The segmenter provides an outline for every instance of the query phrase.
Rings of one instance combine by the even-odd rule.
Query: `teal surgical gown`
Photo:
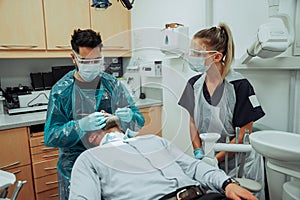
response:
[[[87,115],[93,112],[104,110],[109,113],[113,114],[117,108],[129,107],[134,113],[132,120],[128,123],[122,123],[123,130],[129,128],[133,130],[138,130],[143,126],[145,121],[143,116],[135,105],[133,100],[124,86],[114,77],[106,73],[101,73],[99,76],[98,86],[94,89],[88,89],[77,86],[74,76],[75,70],[68,73],[55,84],[52,89],[50,94],[47,112],[47,116],[44,131],[44,137],[45,145],[47,146],[59,148],[60,152],[57,166],[60,174],[66,179],[70,179],[71,171],[74,163],[76,159],[86,148],[81,139],[86,134],[79,127],[78,121],[83,115]]]

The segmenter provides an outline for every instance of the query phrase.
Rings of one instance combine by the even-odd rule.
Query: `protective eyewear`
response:
[[[79,64],[101,64],[103,61],[103,57],[91,58],[81,58],[77,53],[73,51],[74,54],[76,59]]]
[[[206,56],[210,53],[218,53],[218,51],[214,50],[203,50],[189,49],[189,56],[198,57],[208,57]]]

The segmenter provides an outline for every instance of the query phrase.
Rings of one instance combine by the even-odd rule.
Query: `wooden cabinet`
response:
[[[71,50],[70,39],[71,41],[71,35],[76,28],[85,29],[90,28],[90,11],[89,4],[87,1],[83,0],[76,1],[72,0],[44,0],[45,27],[46,31],[47,41],[47,50]]]
[[[39,200],[48,199],[55,200],[59,198],[58,187],[57,171],[56,167],[58,158],[58,148],[45,147],[43,137],[43,132],[33,133],[30,139],[30,144],[32,164],[34,183],[36,199]]]
[[[72,0],[34,0],[18,1],[2,0],[0,3],[0,25],[2,30],[0,33],[0,58],[32,58],[55,57],[70,57],[71,45],[70,46],[71,35],[76,28],[84,29],[91,28],[100,33],[104,44],[103,52],[104,56],[117,57],[125,57],[131,56],[131,24],[130,11],[123,7],[120,1],[110,0],[114,4],[105,10],[96,10],[90,6],[92,1],[80,0],[76,1]]]
[[[162,121],[161,123],[162,116],[161,118],[162,112],[162,106],[152,106],[154,107],[140,108],[140,111],[143,115],[145,119],[145,123],[144,127],[140,130],[139,131],[139,135],[150,134],[155,134],[159,136],[162,136]]]
[[[29,142],[29,134],[26,126],[22,128],[11,129],[0,131],[0,145],[1,149],[0,154],[0,169],[6,171],[14,173],[16,176],[16,182],[19,180],[23,181],[27,181],[27,183],[23,185],[20,191],[18,196],[18,200],[34,200],[34,193],[32,179],[32,175],[30,154],[28,140]],[[10,187],[8,198],[11,195],[16,184]]]
[[[45,50],[45,37],[43,15],[43,8],[42,1],[40,0],[13,1],[9,0],[0,0],[0,17],[1,15],[0,25],[1,29],[0,34],[0,50],[38,50]]]
[[[12,193],[16,185],[17,181],[26,181],[26,182],[22,187],[19,192],[17,200],[33,200],[35,199],[34,194],[33,184],[32,177],[31,165],[27,165],[25,166],[19,167],[6,170],[8,172],[14,173],[16,177],[16,182],[13,187],[12,185],[9,189],[9,194],[13,194]],[[9,197],[11,196],[9,195],[8,195]]]
[[[120,1],[116,0],[111,0],[112,6],[105,10],[101,10],[91,9],[91,28],[96,31],[101,33],[102,38],[103,42],[103,47],[104,53],[109,54],[110,51],[119,51],[124,53],[122,54],[128,54],[131,49],[131,16],[130,11],[123,7]],[[118,55],[121,56],[123,55]]]

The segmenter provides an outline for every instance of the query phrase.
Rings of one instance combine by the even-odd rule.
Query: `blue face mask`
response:
[[[207,66],[205,66],[205,58],[201,57],[189,56],[187,59],[187,61],[189,65],[190,69],[196,72],[203,72],[207,71],[209,67]]]
[[[205,50],[189,49],[189,54],[187,60],[187,61],[189,64],[190,69],[196,72],[202,72],[202,73],[206,72],[209,68],[210,66],[213,62],[212,61],[209,65],[205,65],[205,60],[209,58],[219,52],[215,50]],[[215,53],[211,55],[209,55],[207,54],[210,53]]]
[[[120,132],[114,131],[116,132],[111,132],[106,134],[102,139],[100,143],[100,146],[108,143],[118,141],[122,141],[124,138],[124,134]]]
[[[100,70],[101,72],[100,66],[101,68],[100,64],[78,64],[78,73],[83,80],[87,82],[91,82],[93,80],[98,76],[100,75]]]

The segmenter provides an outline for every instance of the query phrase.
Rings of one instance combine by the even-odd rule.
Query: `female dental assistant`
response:
[[[189,79],[187,84],[179,101],[179,105],[187,109],[190,115],[190,135],[194,151],[194,157],[201,160],[204,156],[201,140],[199,134],[203,133],[216,132],[222,134],[218,142],[226,143],[226,138],[230,140],[230,143],[236,143],[236,139],[241,143],[246,129],[251,133],[253,122],[264,116],[265,114],[257,99],[253,88],[249,81],[240,74],[230,68],[234,58],[234,44],[231,32],[228,26],[221,22],[218,27],[213,27],[201,30],[194,35],[189,53],[188,61],[191,69],[199,73],[199,74]],[[264,184],[263,158],[254,151],[247,155],[244,176]],[[219,152],[216,155],[220,167],[224,170],[224,164],[225,152]],[[229,175],[234,175],[233,170],[235,166],[234,157],[229,154]],[[235,128],[240,126],[240,132],[239,137],[235,139]],[[264,200],[263,190],[258,196]]]
[[[139,111],[129,93],[126,89],[115,77],[103,72],[103,59],[101,53],[102,42],[100,34],[89,29],[85,30],[74,30],[71,41],[73,53],[71,55],[73,60],[76,65],[76,69],[68,73],[57,82],[53,87],[50,94],[44,131],[44,137],[45,145],[59,148],[59,157],[57,165],[59,181],[59,185],[60,199],[68,199],[69,193],[69,184],[72,168],[76,159],[87,147],[82,140],[86,134],[92,131],[98,131],[104,127],[106,119],[103,112],[117,115],[120,118],[123,130],[129,129],[137,130],[144,125],[144,117]]]

